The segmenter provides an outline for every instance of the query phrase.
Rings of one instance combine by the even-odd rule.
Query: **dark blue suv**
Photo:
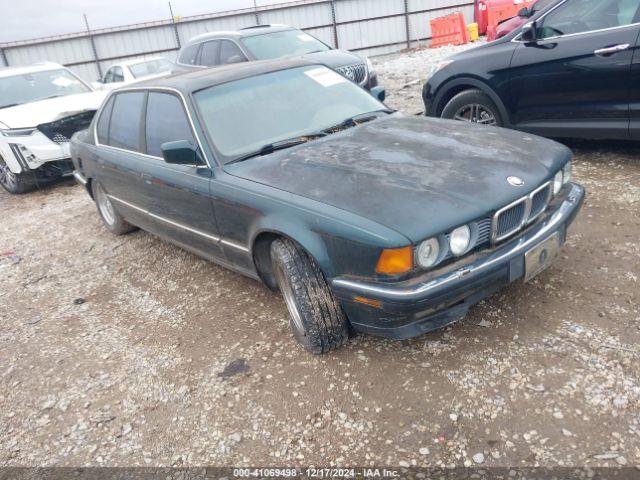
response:
[[[427,115],[508,127],[546,136],[561,137],[615,139],[640,139],[640,58],[638,38],[640,33],[640,0],[558,0],[533,16],[525,25],[497,41],[456,55],[435,67],[433,74],[424,87],[423,96]]]

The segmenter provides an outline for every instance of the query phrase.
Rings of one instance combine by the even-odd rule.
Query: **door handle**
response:
[[[618,45],[604,48],[600,49],[594,51],[594,54],[598,56],[605,56],[615,54],[615,53],[627,50],[630,46],[630,44],[620,44]]]
[[[144,173],[141,173],[141,177],[144,182],[148,184],[151,184],[152,182],[152,176],[148,174]]]

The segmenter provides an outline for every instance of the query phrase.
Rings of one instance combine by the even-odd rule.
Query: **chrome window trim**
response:
[[[218,242],[228,246],[242,251],[248,254],[251,250],[245,246],[230,240],[226,239],[207,233],[201,231],[153,213],[110,194],[106,194],[109,198],[128,207],[159,221],[200,236],[214,242],[218,243]]]
[[[546,188],[550,187],[552,181],[547,181],[528,194],[518,199],[497,211],[492,217],[491,234],[491,242],[494,244],[507,238],[518,232],[525,226],[531,223],[546,211],[551,198],[551,194],[548,195],[545,207],[535,216],[530,218],[532,207],[532,201],[534,196],[539,192]],[[507,232],[497,237],[497,232],[498,220],[501,214],[523,202],[525,203],[525,210],[519,225]]]
[[[632,27],[639,26],[640,22],[636,22],[625,25],[622,25],[614,27],[610,27],[602,29],[591,30],[583,32],[561,35],[539,39],[538,42],[550,41],[589,34],[609,31]],[[558,4],[535,20],[535,22],[541,21],[554,11],[567,3],[568,0],[566,0]],[[520,39],[522,33],[519,33],[510,41],[516,43],[531,43],[529,42],[525,42]]]
[[[160,91],[173,93],[177,95],[181,101],[189,122],[192,132],[208,168],[211,170],[212,166],[202,145],[201,139],[196,130],[192,116],[187,106],[186,99],[180,90],[170,87],[128,87],[115,90],[106,97],[102,106],[106,106],[109,100],[114,96],[118,94],[132,92],[137,92],[141,91],[147,93],[154,91]],[[148,158],[157,159],[164,161],[162,157],[155,156],[140,152],[102,144],[98,141],[97,127],[103,112],[101,107],[100,115],[96,120],[93,129],[94,142],[97,147],[104,147],[124,152],[143,156]],[[193,165],[193,167],[205,167],[202,165]]]

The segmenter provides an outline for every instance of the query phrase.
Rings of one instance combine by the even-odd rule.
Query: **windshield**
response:
[[[44,99],[74,94],[90,92],[92,90],[66,69],[58,69],[28,73],[0,78],[0,108],[4,108]]]
[[[155,75],[170,72],[174,65],[169,61],[165,59],[156,59],[130,65],[129,68],[133,77],[137,79],[142,77]]]
[[[289,56],[303,55],[311,53],[326,51],[330,48],[315,38],[299,30],[287,30],[276,32],[242,38],[241,41],[257,60],[262,60],[279,58]]]
[[[223,163],[227,163],[252,152],[258,151],[266,145],[293,138],[313,134],[334,126],[352,117],[387,108],[367,92],[327,67],[311,66],[279,71],[252,77],[208,88],[195,93],[194,97],[206,129],[216,149],[223,157]]]

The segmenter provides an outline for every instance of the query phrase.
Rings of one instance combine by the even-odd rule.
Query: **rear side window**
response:
[[[178,62],[183,64],[190,65],[196,65],[196,59],[200,45],[199,44],[195,44],[186,47],[182,50],[179,56]]]
[[[162,157],[161,145],[167,142],[183,140],[191,141],[195,142],[188,118],[184,109],[182,101],[176,96],[171,94],[155,92],[150,92],[148,97],[146,119],[146,136],[147,154]]]
[[[227,40],[222,40],[220,49],[219,64],[229,64],[238,63],[246,61],[246,57],[240,49],[234,42]]]
[[[211,67],[212,66],[218,65],[218,61],[219,41],[211,41],[202,44],[202,48],[200,56],[200,60],[199,64],[205,66]]]
[[[116,94],[111,116],[111,120],[109,130],[109,145],[115,147],[139,152],[143,152],[141,141],[141,123],[145,97],[146,93],[142,92],[128,92]]]
[[[121,67],[115,67],[113,70],[113,82],[116,83],[120,82],[124,82],[124,76],[123,71]]]
[[[98,120],[97,127],[97,132],[98,142],[101,144],[108,144],[109,123],[114,102],[114,97],[111,97],[108,102],[103,109]]]

